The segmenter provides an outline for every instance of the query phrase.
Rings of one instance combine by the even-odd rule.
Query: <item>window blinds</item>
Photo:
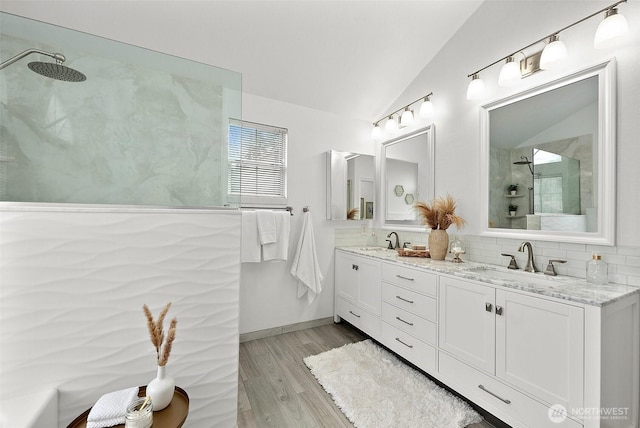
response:
[[[286,204],[287,188],[286,182],[287,160],[287,129],[244,121],[231,119],[229,127],[229,138],[228,157],[229,161],[228,178],[228,191],[230,196],[240,196],[241,201],[274,205]]]

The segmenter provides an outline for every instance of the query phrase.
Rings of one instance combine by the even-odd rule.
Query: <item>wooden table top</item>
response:
[[[189,398],[187,393],[181,388],[176,386],[173,399],[169,405],[165,409],[153,412],[153,428],[178,428],[182,427],[188,415],[189,403]],[[91,409],[91,407],[75,419],[67,428],[86,428],[87,422],[87,418]],[[146,386],[142,386],[139,390],[138,396],[143,398],[146,394]],[[113,426],[116,428],[124,428],[123,424]]]

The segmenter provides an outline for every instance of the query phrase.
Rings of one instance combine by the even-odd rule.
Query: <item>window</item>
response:
[[[228,192],[230,200],[237,202],[242,206],[258,206],[277,207],[287,205],[287,129],[232,119],[231,118],[229,128],[228,158],[229,162],[228,175]]]

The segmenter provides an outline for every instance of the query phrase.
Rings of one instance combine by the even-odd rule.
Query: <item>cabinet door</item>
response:
[[[550,404],[561,404],[567,408],[582,408],[583,387],[584,325],[582,308],[501,290],[496,290],[496,375],[511,384],[534,395]]]
[[[358,288],[358,280],[356,267],[356,257],[340,252],[336,252],[335,263],[335,288],[337,297],[341,298],[350,303],[357,304]]]
[[[494,373],[495,359],[495,322],[494,307],[495,293],[494,288],[456,279],[440,277],[439,316],[439,347],[463,361],[492,374]]]
[[[358,289],[358,306],[378,316],[381,316],[381,263],[377,261],[364,258],[357,258],[355,262],[357,275]]]

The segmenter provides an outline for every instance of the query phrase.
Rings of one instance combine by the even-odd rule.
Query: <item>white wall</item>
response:
[[[615,56],[617,61],[618,111],[617,132],[617,230],[616,243],[620,245],[637,246],[640,241],[640,223],[637,219],[637,212],[640,205],[640,170],[637,166],[640,150],[638,139],[640,132],[640,48],[640,5],[637,1],[620,4],[619,11],[628,19],[632,36],[617,49],[597,50],[593,49],[593,36],[602,17],[594,17],[560,34],[569,51],[569,58],[558,70],[540,72],[524,80],[515,88],[499,88],[496,82],[501,65],[497,64],[481,73],[489,94],[486,100],[476,102],[466,101],[467,75],[544,36],[611,4],[600,1],[487,1],[477,10],[399,98],[389,110],[399,108],[428,91],[434,91],[432,99],[436,109],[435,125],[437,129],[436,143],[436,195],[450,193],[458,200],[459,213],[468,221],[464,234],[478,234],[481,227],[476,207],[480,206],[479,164],[480,144],[479,106],[564,75],[576,70],[602,62]]]
[[[288,128],[288,189],[289,203],[294,209],[291,225],[291,235],[288,261],[251,264],[242,264],[240,295],[240,332],[244,333],[333,316],[333,252],[336,227],[354,227],[354,221],[326,221],[325,157],[328,150],[349,151],[374,155],[375,145],[370,139],[370,123],[351,120],[340,116],[243,93],[243,119]],[[292,259],[294,255],[302,224],[302,210],[303,206],[309,206],[312,216],[317,249],[324,279],[323,291],[310,306],[307,299],[296,299],[296,280],[289,273]]]

